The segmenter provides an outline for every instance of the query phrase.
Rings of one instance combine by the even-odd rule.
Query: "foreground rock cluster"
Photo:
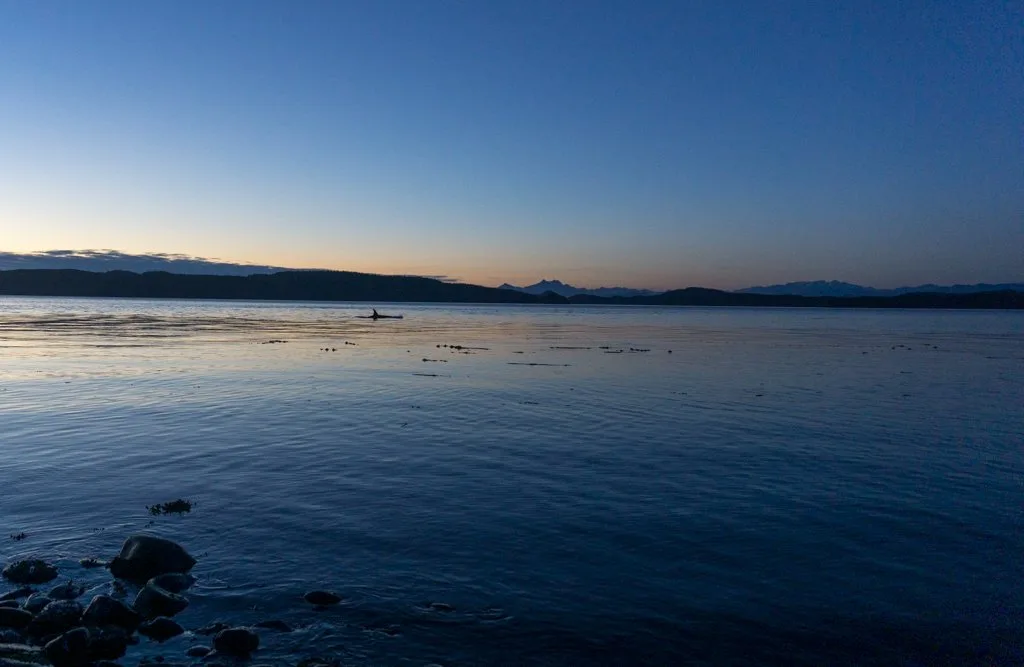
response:
[[[137,634],[159,642],[178,636],[185,631],[173,618],[190,604],[184,594],[196,581],[189,573],[197,562],[183,547],[169,540],[148,535],[135,535],[126,540],[119,554],[108,566],[113,576],[138,586],[140,590],[130,604],[106,595],[97,595],[84,605],[80,600],[85,590],[68,581],[43,593],[32,587],[51,583],[58,575],[57,568],[43,561],[35,559],[13,562],[2,570],[3,578],[20,587],[0,596],[0,667],[22,667],[51,664],[57,667],[110,667],[127,652],[129,646],[138,643]],[[194,657],[214,658],[220,656],[246,658],[259,648],[260,636],[250,628],[219,625],[210,631],[213,648],[194,646],[188,653]],[[332,603],[333,598],[316,595],[318,603]]]

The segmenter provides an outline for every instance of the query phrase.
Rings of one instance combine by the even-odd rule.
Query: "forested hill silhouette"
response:
[[[372,274],[338,271],[292,271],[244,276],[175,274],[164,272],[137,273],[121,271],[99,273],[76,270],[0,270],[0,295],[211,299],[412,302],[541,303],[552,301],[566,303],[564,298],[554,294],[535,295],[468,284],[446,282],[430,278]]]
[[[0,271],[0,295],[212,299],[343,301],[406,302],[591,304],[721,306],[884,308],[969,308],[1024,309],[1024,292],[1008,290],[965,294],[937,293],[912,293],[889,297],[812,297],[729,292],[703,288],[686,288],[655,295],[612,298],[578,294],[569,298],[551,292],[535,295],[517,291],[441,281],[434,278],[370,274],[339,271],[292,271],[244,276],[171,274],[166,272],[133,273],[125,271],[97,272],[46,269]]]

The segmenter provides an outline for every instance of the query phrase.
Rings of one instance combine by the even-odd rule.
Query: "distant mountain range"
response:
[[[521,287],[506,283],[501,285],[498,289],[513,290],[530,294],[539,295],[549,292],[568,298],[573,296],[582,295],[613,298],[611,297],[619,297],[652,296],[661,293],[649,290],[618,287],[602,287],[593,289],[576,287],[557,280],[542,280],[532,285]]]
[[[889,297],[914,293],[969,294],[985,292],[1012,291],[1024,292],[1024,283],[935,285],[931,284],[884,289],[869,287],[841,281],[810,281],[750,287],[734,291],[739,294],[754,294],[784,296],[825,297]],[[532,285],[522,287],[504,283],[498,289],[512,290],[535,295],[551,292],[567,298],[582,296],[610,298],[648,297],[667,293],[649,290],[620,287],[581,288],[555,280],[542,280]]]
[[[812,281],[808,282],[796,282],[767,286],[758,286],[737,290],[737,293],[775,295],[792,295],[812,297],[887,297],[913,293],[969,294],[984,292],[993,292],[1010,290],[1024,292],[1024,283],[1019,283],[956,285],[939,285],[931,284],[885,289],[880,289],[839,281]]]
[[[243,276],[215,275],[190,275],[155,272],[136,273],[125,271],[93,272],[63,269],[19,269],[0,271],[0,295],[206,299],[347,301],[375,303],[399,302],[594,304],[708,306],[870,308],[961,308],[1024,309],[1024,291],[1002,290],[981,292],[911,293],[889,296],[863,296],[853,297],[744,293],[692,287],[660,293],[628,296],[606,296],[578,293],[566,298],[550,289],[538,295],[520,291],[449,282],[433,278],[371,274],[337,271],[291,271]]]

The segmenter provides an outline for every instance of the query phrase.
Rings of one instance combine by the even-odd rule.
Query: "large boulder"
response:
[[[27,611],[17,608],[0,607],[0,628],[7,628],[20,629],[29,625],[33,619],[33,615]]]
[[[35,637],[45,637],[62,634],[79,625],[83,612],[82,606],[77,601],[53,601],[37,614],[27,628],[28,634]]]
[[[117,626],[130,632],[135,630],[143,620],[140,614],[122,602],[106,595],[99,595],[94,598],[85,610],[81,622],[89,626]]]
[[[238,657],[248,657],[250,653],[259,647],[259,636],[250,629],[243,627],[235,627],[220,631],[214,638],[213,644],[217,652]]]
[[[30,559],[14,562],[3,569],[2,576],[12,582],[19,584],[40,584],[49,582],[56,578],[58,574],[57,569],[44,561],[37,559]]]
[[[188,606],[188,600],[183,596],[165,589],[158,584],[159,578],[153,578],[139,592],[133,604],[134,609],[145,617],[150,619],[160,616],[173,616],[182,611]]]
[[[119,555],[112,560],[109,566],[111,573],[116,577],[141,585],[157,576],[170,573],[188,573],[196,563],[195,559],[182,547],[173,541],[148,535],[134,535],[126,540]]]

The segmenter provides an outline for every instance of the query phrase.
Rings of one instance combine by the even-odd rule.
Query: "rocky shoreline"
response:
[[[107,564],[89,558],[80,562],[83,567],[106,567],[114,578],[111,595],[96,595],[85,605],[81,600],[87,590],[70,580],[43,591],[42,587],[53,583],[59,576],[58,568],[40,559],[18,560],[8,564],[1,573],[5,581],[18,587],[0,596],[0,667],[31,667],[41,665],[60,667],[118,667],[142,636],[153,642],[163,642],[188,632],[209,638],[209,645],[194,645],[188,648],[182,662],[143,658],[136,664],[172,667],[198,661],[211,667],[248,662],[260,651],[260,629],[288,633],[292,629],[282,621],[264,621],[251,626],[216,623],[188,631],[173,618],[190,605],[186,594],[196,581],[190,573],[197,561],[182,546],[170,540],[139,533],[126,539],[119,554]],[[339,603],[342,598],[328,591],[309,591],[304,600],[318,609]],[[298,662],[298,667],[325,667],[341,663],[313,658]]]

